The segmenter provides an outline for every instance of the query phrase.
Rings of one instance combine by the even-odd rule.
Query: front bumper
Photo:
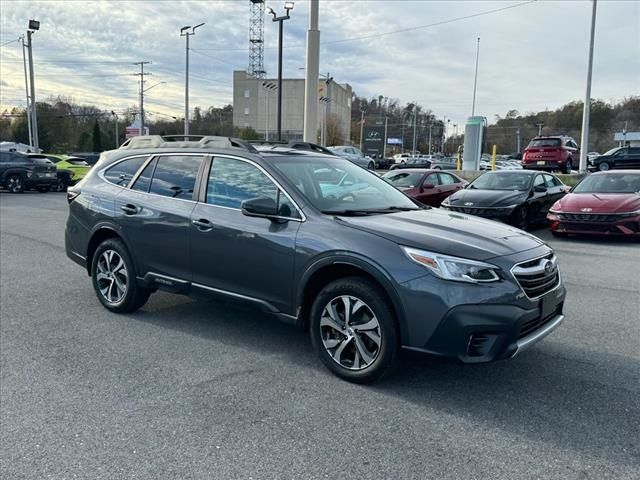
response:
[[[593,216],[604,218],[600,221],[588,220],[582,220],[578,217],[569,219],[565,219],[562,214],[549,213],[547,216],[550,228],[554,232],[564,234],[596,235],[605,236],[625,236],[640,237],[640,215],[632,216],[623,216],[609,215]],[[580,214],[570,214],[575,216]]]
[[[564,319],[563,315],[566,290],[560,276],[556,285],[539,297],[529,298],[514,279],[506,273],[502,282],[481,285],[452,282],[436,279],[431,275],[405,283],[401,292],[404,308],[406,327],[402,340],[403,348],[411,350],[459,360],[465,363],[483,363],[509,358],[529,348],[556,329]],[[503,270],[508,271],[514,263],[525,262],[534,257],[534,252],[530,251],[508,257],[510,264]]]

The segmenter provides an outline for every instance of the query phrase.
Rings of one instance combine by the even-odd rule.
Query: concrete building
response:
[[[251,127],[265,139],[268,129],[268,138],[274,141],[277,137],[277,89],[268,90],[263,87],[264,82],[277,85],[277,78],[260,79],[251,77],[244,71],[234,71],[233,92],[233,125],[240,128]],[[327,93],[324,79],[318,79],[318,98],[327,97],[330,101],[326,102],[328,125],[333,126],[334,134],[328,134],[329,143],[334,138],[336,144],[349,143],[351,124],[351,107],[352,89],[349,84],[339,84],[334,81],[329,84]],[[282,140],[303,140],[303,130],[305,79],[283,79],[282,118]],[[318,142],[320,142],[324,104],[320,103],[318,111]]]
[[[624,131],[620,132],[614,132],[614,141],[618,141],[618,146],[623,146],[640,147],[640,132],[627,132]]]

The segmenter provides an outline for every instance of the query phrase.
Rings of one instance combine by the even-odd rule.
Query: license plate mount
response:
[[[542,298],[539,305],[541,318],[546,318],[550,316],[555,310],[557,306],[557,301],[555,295],[551,293]]]
[[[545,163],[545,161],[543,160],[539,160],[538,162],[537,160],[537,165],[544,165]]]

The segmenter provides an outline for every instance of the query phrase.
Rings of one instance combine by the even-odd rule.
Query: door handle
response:
[[[131,204],[127,204],[120,206],[120,208],[126,215],[134,215],[138,213],[139,209],[135,206]]]
[[[213,223],[208,220],[204,219],[200,219],[198,220],[192,220],[192,224],[197,227],[200,231],[208,231],[212,230],[213,226]]]

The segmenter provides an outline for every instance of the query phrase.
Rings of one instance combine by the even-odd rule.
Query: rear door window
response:
[[[143,156],[126,159],[108,168],[104,174],[105,179],[111,183],[122,186],[127,186],[131,180],[149,157]]]
[[[140,174],[131,188],[137,191],[148,192],[156,162],[157,159],[153,159],[144,169]]]
[[[457,181],[452,175],[445,173],[439,173],[440,180],[442,185],[451,185],[457,183]]]
[[[203,156],[199,155],[170,155],[158,157],[148,193],[174,198],[192,200],[193,193],[199,169],[203,160]]]

